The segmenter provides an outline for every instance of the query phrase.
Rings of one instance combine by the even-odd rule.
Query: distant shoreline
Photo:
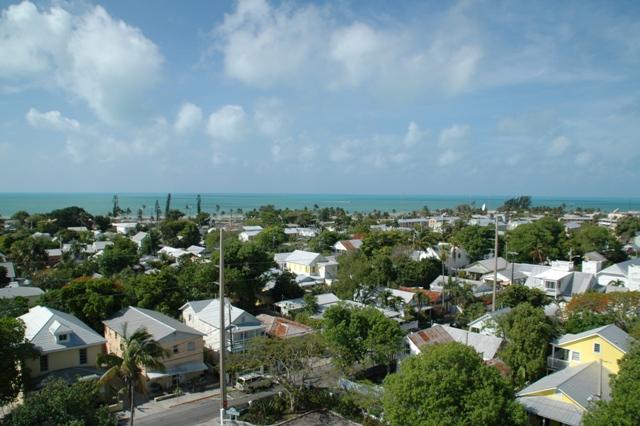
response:
[[[272,204],[277,208],[302,209],[306,207],[310,210],[316,208],[342,208],[350,212],[361,212],[366,213],[376,210],[399,213],[421,210],[425,205],[431,210],[453,208],[462,204],[470,204],[480,208],[484,203],[488,209],[495,209],[514,196],[448,195],[331,194],[298,194],[200,193],[202,202],[202,210],[211,213],[238,213],[238,208],[244,212],[265,205]],[[79,205],[93,215],[104,214],[112,210],[114,193],[0,193],[0,217],[7,217],[20,210],[24,210],[30,213],[44,213],[60,208]],[[564,197],[532,196],[532,206],[558,207],[565,203],[567,210],[584,209],[598,209],[604,212],[610,212],[618,209],[622,211],[640,211],[640,197]],[[144,207],[144,216],[152,216],[156,200],[164,212],[167,193],[117,193],[120,209],[131,209],[130,216],[135,217],[139,209]],[[197,193],[172,193],[171,208],[180,210],[186,213],[195,214]]]

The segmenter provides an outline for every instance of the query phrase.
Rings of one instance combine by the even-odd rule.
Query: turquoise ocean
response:
[[[422,209],[425,205],[432,210],[443,208],[452,208],[461,204],[473,204],[479,207],[485,204],[490,209],[498,207],[511,196],[453,195],[368,195],[346,194],[301,194],[201,193],[202,209],[207,212],[215,213],[219,205],[219,212],[235,212],[239,209],[245,211],[269,204],[282,208],[298,209],[320,207],[340,207],[351,212],[369,212],[373,210],[405,212]],[[56,209],[71,206],[80,206],[92,214],[105,214],[112,209],[113,196],[117,195],[121,209],[131,209],[132,215],[136,215],[139,209],[144,207],[144,216],[151,215],[156,201],[160,202],[160,207],[164,211],[167,193],[0,193],[0,216],[7,217],[20,210],[24,210],[30,213],[44,213]],[[606,212],[617,209],[621,211],[640,210],[640,197],[626,198],[602,197],[541,197],[532,196],[532,205],[558,206],[565,204],[570,211],[576,208],[595,208]],[[197,193],[172,193],[171,207],[191,214],[195,214]]]

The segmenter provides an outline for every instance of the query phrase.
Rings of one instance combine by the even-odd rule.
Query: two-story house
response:
[[[129,307],[120,311],[111,319],[104,322],[107,353],[122,356],[122,343],[124,338],[140,329],[146,330],[167,352],[168,356],[161,360],[165,367],[164,371],[142,370],[148,380],[156,382],[167,390],[202,375],[208,368],[204,361],[204,348],[203,333],[192,328],[175,319],[156,311],[135,307]]]
[[[220,304],[218,299],[209,299],[188,302],[180,308],[182,312],[182,318],[185,324],[201,332],[204,336],[204,344],[206,348],[216,353],[220,352]],[[226,346],[228,352],[245,352],[251,339],[265,334],[265,327],[256,317],[245,311],[232,305],[225,299],[225,314]]]
[[[78,377],[94,374],[98,355],[102,353],[105,340],[102,336],[74,316],[51,308],[40,306],[35,306],[27,313],[19,317],[24,323],[26,327],[25,334],[26,339],[33,344],[40,354],[38,358],[27,359],[26,365],[32,377],[36,378],[46,375],[53,375],[72,380]]]
[[[555,372],[526,387],[517,394],[518,400],[525,408],[529,414],[531,425],[565,425],[579,426],[584,413],[597,401],[610,399],[609,379],[611,375],[618,374],[618,362],[629,350],[632,340],[631,336],[613,324],[575,334],[566,334],[552,342],[552,354],[548,359],[548,368]]]
[[[305,276],[331,284],[332,280],[337,277],[338,262],[332,257],[326,257],[318,253],[311,252],[300,250],[296,250],[290,253],[279,253],[275,254],[274,259],[281,269],[294,273],[297,277]]]

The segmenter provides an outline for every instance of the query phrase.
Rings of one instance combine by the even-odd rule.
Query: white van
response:
[[[236,381],[236,388],[241,391],[246,392],[253,392],[257,390],[269,388],[272,384],[270,379],[260,374],[255,373],[251,373],[245,375],[239,376]]]

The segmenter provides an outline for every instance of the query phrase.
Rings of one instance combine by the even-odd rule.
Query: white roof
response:
[[[534,276],[534,278],[536,278],[546,280],[553,280],[555,281],[560,280],[566,277],[567,276],[572,274],[572,272],[556,270],[554,269],[549,269],[547,270],[542,272]]]
[[[340,302],[340,300],[335,294],[331,293],[326,293],[322,294],[316,295],[316,300],[318,305],[326,305]]]
[[[193,336],[203,336],[204,334],[190,327],[175,319],[156,311],[137,307],[129,307],[118,312],[114,318],[104,321],[104,324],[121,335],[124,335],[126,326],[126,333],[131,334],[140,329],[145,329],[157,341],[167,338],[174,340],[178,340]]]
[[[142,241],[148,234],[145,232],[140,231],[133,236],[132,235],[131,240],[137,243],[141,243]]]
[[[296,250],[290,254],[285,260],[288,263],[292,263],[306,265],[310,265],[317,261],[325,260],[324,259],[321,254],[317,253],[300,250]]]
[[[204,247],[196,245],[191,245],[186,249],[187,251],[197,255],[199,255],[205,251],[206,250]]]
[[[466,344],[473,347],[478,353],[482,355],[484,360],[489,360],[495,357],[503,341],[501,338],[467,331],[445,325],[441,325],[455,341]]]
[[[408,291],[401,290],[388,288],[384,290],[386,290],[390,291],[393,296],[401,298],[404,302],[405,303],[410,303],[413,299],[415,297],[416,293]]]
[[[207,300],[189,301],[179,309],[183,311],[191,306],[196,316],[199,320],[216,328],[220,329],[220,304],[218,299],[205,299]],[[261,324],[259,320],[245,311],[230,304],[228,299],[225,299],[225,325],[228,329],[229,324],[238,325],[241,323],[245,326],[255,326]]]
[[[258,232],[263,230],[262,226],[243,226],[243,231],[258,231]]]
[[[101,344],[107,342],[103,337],[81,321],[72,315],[50,308],[41,306],[37,306],[30,309],[29,312],[19,317],[26,324],[25,337],[42,352],[54,352],[77,347],[83,347]],[[68,340],[62,342],[58,342],[54,333],[64,330],[70,334]]]

